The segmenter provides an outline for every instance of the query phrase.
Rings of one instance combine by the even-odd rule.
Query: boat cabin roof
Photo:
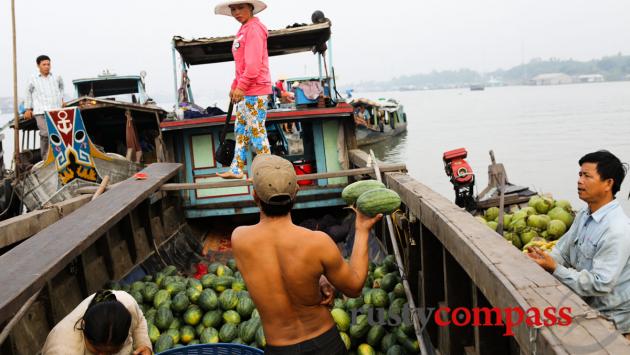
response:
[[[285,55],[295,53],[311,51],[313,47],[323,44],[330,38],[331,30],[331,25],[329,21],[324,23],[305,25],[302,26],[269,31],[268,44],[268,50],[269,56]],[[189,39],[185,39],[176,35],[173,39],[174,48],[178,51],[185,63],[189,65],[194,65],[215,63],[233,61],[232,50],[232,44],[236,36]]]
[[[86,96],[97,97],[106,97],[118,95],[131,94],[139,93],[139,88],[141,81],[141,77],[136,75],[128,76],[105,75],[94,78],[88,78],[72,80],[78,95],[78,97]]]
[[[357,107],[361,105],[372,107],[375,107],[381,110],[388,111],[395,111],[399,108],[399,103],[393,99],[380,99],[376,101],[365,98],[352,98],[349,103],[353,106]]]

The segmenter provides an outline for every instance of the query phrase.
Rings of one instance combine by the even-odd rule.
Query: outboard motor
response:
[[[472,211],[476,209],[476,205],[474,195],[474,191],[475,177],[472,169],[465,159],[467,156],[467,152],[465,148],[460,148],[454,150],[448,151],[443,154],[443,160],[446,174],[449,178],[454,187],[456,197],[455,204],[469,211]]]

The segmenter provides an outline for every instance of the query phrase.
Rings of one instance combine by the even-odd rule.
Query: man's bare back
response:
[[[237,263],[259,312],[263,323],[267,342],[277,346],[289,345],[318,336],[331,328],[334,322],[327,307],[320,304],[322,300],[319,285],[320,277],[324,272],[320,254],[322,249],[328,249],[325,244],[336,246],[325,233],[312,231],[292,224],[289,217],[286,223],[271,222],[269,218],[254,226],[240,227],[232,234],[232,245]]]
[[[277,346],[289,345],[313,338],[332,328],[334,323],[327,306],[321,304],[322,300],[319,284],[321,275],[325,275],[335,287],[348,296],[355,297],[359,295],[367,274],[367,240],[369,230],[380,217],[370,218],[357,214],[355,241],[350,264],[344,261],[335,243],[325,233],[312,231],[292,224],[290,214],[284,217],[270,218],[261,217],[261,221],[256,225],[237,228],[232,235],[232,245],[237,264],[260,314],[268,343]]]

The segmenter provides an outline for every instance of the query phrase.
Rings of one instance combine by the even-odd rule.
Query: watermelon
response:
[[[155,352],[158,353],[168,350],[172,348],[174,344],[173,339],[170,335],[166,334],[162,334],[158,339],[155,344],[154,349]]]
[[[361,180],[353,183],[345,187],[342,192],[342,199],[349,205],[354,205],[359,197],[364,193],[371,190],[378,189],[384,189],[386,185],[376,180]]]
[[[169,325],[168,329],[179,329],[181,325],[181,322],[179,318],[174,318],[170,325]]]
[[[401,202],[400,196],[394,191],[387,189],[377,189],[375,190],[371,190],[364,193],[358,198],[356,204],[359,211],[367,216],[372,217],[380,213],[385,214],[390,214],[397,210],[400,206]]]
[[[217,276],[213,274],[206,274],[202,276],[200,280],[201,283],[203,288],[210,288],[212,287],[212,283],[213,281]]]
[[[236,279],[232,282],[231,286],[232,290],[239,291],[245,290],[246,288],[246,286],[244,282],[240,280]]]
[[[231,341],[232,344],[236,344],[247,345],[247,343],[243,342],[243,340],[237,337],[237,338]]]
[[[383,266],[390,272],[397,270],[397,264],[396,259],[394,255],[388,255],[383,259],[382,266]]]
[[[236,309],[236,310],[243,320],[244,319],[249,319],[255,307],[254,303],[252,299],[248,297],[246,297],[238,299],[238,303]]]
[[[226,310],[231,310],[236,309],[237,306],[239,302],[239,300],[236,295],[235,291],[231,289],[226,289],[228,290],[223,291],[218,298],[219,306],[220,304],[221,309]]]
[[[374,277],[374,278],[378,278],[382,279],[388,272],[387,268],[383,266],[380,266],[376,267],[373,273]]]
[[[159,287],[161,287],[164,279],[166,275],[162,272],[158,272],[155,276],[154,281],[158,286]]]
[[[407,338],[400,341],[399,341],[403,347],[408,353],[415,354],[419,353],[420,349],[419,348],[419,344],[417,340],[412,340]]]
[[[251,315],[251,319],[253,319],[260,320],[260,316],[258,310],[256,309],[255,308]]]
[[[367,315],[362,314],[357,317],[356,324],[351,325],[349,329],[349,334],[351,338],[357,339],[361,339],[367,334],[370,329],[368,320]]]
[[[173,320],[173,316],[172,312],[170,308],[165,306],[161,306],[163,307],[159,307],[156,313],[155,319],[155,323],[156,327],[161,330],[165,330],[169,327]]]
[[[222,315],[221,311],[217,310],[211,310],[213,311],[209,311],[203,316],[202,320],[202,324],[206,327],[211,327],[216,328],[221,324],[222,320]]]
[[[148,334],[150,339],[152,343],[154,343],[158,340],[160,336],[160,332],[157,327],[153,324],[150,324],[148,327]]]
[[[145,285],[144,289],[142,291],[143,301],[148,304],[154,303],[153,302],[153,300],[155,295],[159,290],[159,288],[157,284],[152,282],[146,282]]]
[[[350,350],[352,343],[351,345],[351,340],[348,334],[344,332],[340,332],[340,335],[343,342],[346,348],[346,350]]]
[[[198,339],[194,339],[190,341],[187,345],[196,345],[200,344],[200,341]]]
[[[368,331],[366,339],[368,344],[372,346],[373,347],[377,347],[386,333],[386,328],[381,325],[375,325]]]
[[[217,269],[222,266],[224,265],[219,262],[214,262],[209,265],[208,270],[209,273],[214,274],[216,275]]]
[[[238,325],[241,321],[240,314],[233,310],[229,310],[225,312],[224,312],[222,316],[224,322],[227,323]]]
[[[363,297],[359,297],[355,298],[352,298],[347,300],[346,303],[346,308],[351,311],[351,310],[355,309],[359,309],[364,303],[363,301]]]
[[[205,344],[214,343],[218,343],[219,341],[219,335],[218,331],[214,328],[205,328],[201,334],[199,338],[200,343]]]
[[[186,291],[186,296],[188,297],[189,303],[191,303],[196,304],[202,292],[203,291],[201,291],[194,287],[189,287]]]
[[[154,308],[158,308],[171,299],[170,294],[165,290],[158,290],[154,296],[153,302]]]
[[[155,317],[157,310],[154,308],[152,308],[145,312],[143,312],[143,313],[147,322],[147,324],[153,324],[155,319]]]
[[[388,333],[389,334],[385,334],[381,340],[381,350],[384,352],[391,348],[395,345],[397,344],[397,340],[394,334]]]
[[[228,260],[226,264],[230,269],[234,271],[238,271],[237,264],[236,265],[236,260],[233,258],[232,258]]]
[[[334,308],[331,312],[331,314],[334,320],[339,331],[344,332],[348,331],[350,327],[351,322],[351,318],[349,314],[344,310],[339,308]]]
[[[193,305],[188,308],[184,314],[183,317],[184,322],[189,325],[195,326],[200,323],[203,314],[201,310],[198,306]]]
[[[199,297],[197,303],[202,309],[207,311],[216,309],[218,306],[218,298],[215,292],[211,289],[204,289]]]
[[[178,344],[180,341],[180,334],[178,329],[169,329],[163,334],[166,334],[172,337],[173,341],[173,344]]]
[[[175,312],[180,313],[184,311],[188,308],[190,302],[185,292],[178,292],[173,298],[171,302],[171,309]]]
[[[172,265],[167,265],[161,272],[168,276],[173,276],[177,274],[177,269],[176,267]]]
[[[242,323],[241,323],[238,328],[238,334],[239,338],[243,340],[246,343],[250,343],[255,340],[256,332],[259,326],[255,321],[246,321]]]
[[[398,298],[405,298],[406,296],[403,284],[401,283],[397,283],[395,286],[393,291],[397,299]]]
[[[389,348],[388,349],[386,353],[386,355],[405,355],[405,352],[401,346],[397,344],[395,344]]]
[[[345,309],[345,302],[340,298],[335,298],[333,304],[333,308]]]
[[[143,303],[143,296],[141,291],[137,290],[131,290],[130,293],[130,295],[134,298],[136,302],[140,305]]]
[[[364,304],[371,305],[372,303],[372,293],[374,290],[370,288],[371,289],[365,289],[363,292],[363,300]]]
[[[136,281],[131,284],[130,291],[135,291],[140,292],[144,289],[145,285],[146,284],[142,281]]]
[[[237,298],[250,298],[250,295],[248,291],[244,290],[241,290],[236,292]]]
[[[195,332],[198,338],[199,337],[200,337],[202,333],[206,328],[202,322],[195,327]]]
[[[264,335],[264,331],[262,326],[259,326],[256,332],[255,338],[257,347],[262,348],[264,348],[266,345],[266,339]]]
[[[357,354],[360,355],[376,355],[376,353],[373,347],[368,344],[362,343],[364,344],[360,344],[357,349]]]
[[[383,308],[388,306],[389,302],[389,298],[385,290],[381,289],[372,289],[371,293],[370,291],[371,297],[371,304],[376,308]]]
[[[222,277],[233,276],[234,273],[233,272],[230,268],[224,265],[219,265],[215,272],[217,276]]]
[[[226,323],[220,328],[219,333],[219,337],[220,341],[225,343],[230,342],[235,339],[238,335],[237,325],[230,323]]]
[[[183,344],[189,344],[195,337],[195,330],[192,326],[186,325],[187,326],[183,326],[180,330],[180,339]]]
[[[217,292],[222,292],[231,287],[233,281],[234,281],[233,277],[227,276],[219,276],[212,280],[212,288]]]
[[[396,274],[394,273],[390,273],[382,277],[380,288],[387,292],[389,292],[393,291],[395,287],[398,282],[398,278]]]
[[[204,290],[203,289],[203,286],[200,280],[198,280],[194,278],[188,278],[187,280],[186,287],[189,288],[194,288],[200,291]]]
[[[166,285],[164,289],[169,292],[170,296],[186,290],[186,286],[185,283],[181,282],[173,282],[166,284]]]

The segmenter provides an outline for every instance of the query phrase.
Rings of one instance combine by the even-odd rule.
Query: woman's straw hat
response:
[[[219,15],[232,16],[231,11],[229,7],[230,5],[243,4],[250,4],[254,7],[253,14],[257,14],[267,8],[267,5],[263,1],[257,0],[233,0],[231,1],[225,1],[220,3],[215,6],[215,14]]]

